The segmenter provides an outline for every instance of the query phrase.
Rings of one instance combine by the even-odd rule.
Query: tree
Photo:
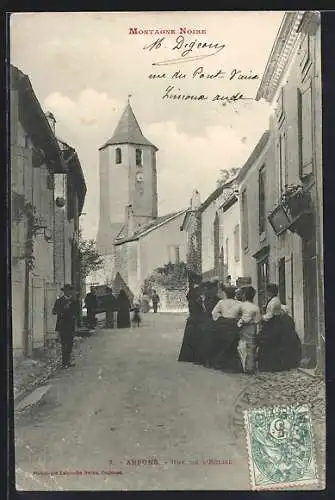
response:
[[[96,248],[96,241],[93,239],[85,240],[82,235],[82,231],[80,229],[79,234],[79,245],[80,269],[81,283],[85,282],[86,277],[92,272],[97,271],[103,267],[103,260]]]
[[[165,265],[154,270],[154,271],[145,281],[143,287],[143,293],[148,293],[146,294],[151,295],[152,290],[156,287],[160,287],[168,289],[176,289],[185,288],[187,285],[187,275],[188,277],[187,266],[183,261],[179,263],[169,263]]]
[[[230,180],[231,180],[236,177],[236,176],[240,170],[240,168],[232,168],[230,169],[221,169],[220,172],[220,176],[218,180],[217,181],[217,185],[218,187],[223,185]]]

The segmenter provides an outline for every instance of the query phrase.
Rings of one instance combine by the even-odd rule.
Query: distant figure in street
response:
[[[160,299],[156,291],[154,289],[152,295],[152,299],[153,309],[154,313],[157,313],[158,306],[160,302]]]
[[[106,296],[105,300],[106,306],[106,322],[105,324],[106,328],[114,328],[114,313],[117,309],[116,300],[111,290],[110,289],[110,293]]]
[[[258,369],[261,371],[283,371],[299,367],[301,359],[301,341],[296,331],[294,321],[287,312],[287,308],[283,307],[278,296],[278,287],[275,283],[267,286],[268,296],[268,302],[266,308],[266,312],[262,319],[260,332],[257,338],[258,351],[257,355],[258,363]]]
[[[95,317],[97,306],[97,299],[96,295],[95,290],[92,286],[90,289],[90,293],[87,294],[85,300],[85,306],[87,310],[87,324],[88,328],[93,329],[95,328],[96,324],[96,315]]]
[[[238,323],[241,329],[240,332],[240,339],[239,348],[245,373],[254,373],[256,366],[256,342],[257,330],[261,317],[259,308],[253,301],[257,291],[251,286],[244,287],[244,301],[242,301],[242,315]]]
[[[72,351],[77,311],[76,301],[74,298],[74,292],[72,286],[68,284],[62,288],[63,295],[58,297],[51,313],[57,315],[56,331],[59,333],[61,343],[62,357],[62,367],[67,368],[75,365],[71,361],[71,355]]]
[[[133,323],[139,327],[141,322],[140,310],[140,306],[139,303],[135,303],[133,309]]]
[[[128,297],[126,293],[123,289],[121,289],[118,296],[116,305],[117,307],[117,327],[120,328],[129,328],[130,326],[130,313],[131,305]]]

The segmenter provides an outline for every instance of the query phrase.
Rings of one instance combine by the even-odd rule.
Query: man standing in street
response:
[[[154,290],[153,289],[152,300],[152,301],[154,313],[157,313],[158,306],[160,302],[160,299],[156,291]]]
[[[96,324],[96,318],[95,316],[97,308],[97,299],[96,295],[95,290],[92,286],[90,289],[90,293],[87,294],[85,300],[85,306],[87,310],[87,318],[88,328],[93,329],[95,328]]]
[[[76,301],[74,298],[74,292],[72,286],[67,284],[62,290],[64,294],[57,299],[54,305],[52,313],[57,315],[57,319],[56,330],[58,331],[61,343],[62,357],[62,367],[67,368],[74,365],[71,361],[71,357],[75,328],[77,310]]]

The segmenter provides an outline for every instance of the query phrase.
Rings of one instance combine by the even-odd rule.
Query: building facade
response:
[[[14,356],[31,355],[34,350],[45,348],[50,337],[54,334],[55,318],[51,313],[53,305],[60,287],[67,281],[72,283],[73,263],[78,261],[71,256],[69,239],[64,239],[64,253],[58,248],[59,234],[65,230],[64,225],[57,218],[57,183],[59,178],[66,179],[67,168],[52,126],[43,112],[32,88],[29,78],[15,67],[11,66],[10,84],[11,120],[10,140],[11,150],[11,269],[12,289],[12,339]],[[82,190],[81,195],[83,200],[85,194]]]
[[[139,229],[135,233],[129,237],[117,239],[115,243],[116,251],[116,265],[121,275],[135,296],[139,296],[145,280],[150,277],[154,270],[169,263],[174,263],[186,262],[186,250],[187,246],[186,233],[179,231],[185,215],[186,209],[175,213],[160,217]]]
[[[257,295],[256,299],[261,308],[265,307],[266,299],[266,287],[270,278],[270,260],[268,256],[269,247],[269,239],[273,238],[268,222],[266,218],[268,204],[271,199],[271,175],[266,175],[268,172],[268,167],[273,157],[269,151],[271,147],[270,135],[267,130],[262,136],[245,164],[239,172],[238,179],[240,207],[241,233],[241,260],[243,271],[245,276],[250,278],[251,283],[257,291]],[[275,276],[275,270],[271,269],[274,282],[278,282]]]
[[[233,180],[219,187],[213,192],[208,197],[199,208],[199,212],[201,220],[201,271],[204,280],[215,279],[223,281],[227,275],[227,262],[224,255],[225,251],[224,247],[225,243],[223,223],[224,213],[221,208],[226,201],[234,194]]]
[[[234,190],[230,196],[224,201],[220,208],[222,213],[221,217],[222,227],[223,253],[224,280],[229,275],[233,284],[238,284],[243,276],[241,249],[240,206],[240,199],[238,195],[238,191],[237,186],[234,186]]]
[[[323,292],[322,182],[321,129],[321,97],[320,24],[319,15],[313,12],[290,12],[285,15],[273,48],[256,99],[264,98],[273,108],[269,130],[262,138],[252,156],[239,174],[242,233],[242,254],[244,271],[251,276],[258,292],[259,306],[265,306],[267,284],[272,281],[279,285],[280,298],[287,306],[295,321],[297,330],[303,344],[303,365],[310,367],[322,364],[324,347]]]

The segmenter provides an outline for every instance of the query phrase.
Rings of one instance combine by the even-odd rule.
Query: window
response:
[[[240,259],[240,229],[239,225],[236,225],[234,229],[234,255],[235,261],[239,261]]]
[[[242,211],[242,242],[243,248],[244,250],[248,249],[248,211],[247,196],[247,192],[245,189],[242,193],[241,199]]]
[[[261,235],[265,232],[266,222],[265,198],[265,168],[263,167],[259,172],[258,184],[259,190],[259,234]]]
[[[286,304],[286,287],[285,266],[285,257],[279,260],[278,271],[278,276],[279,296],[280,300],[282,304]]]
[[[280,91],[279,98],[278,96],[277,104],[275,112],[278,121],[279,127],[282,122],[285,116],[284,111],[284,88],[286,87],[282,87]]]
[[[116,148],[115,153],[115,163],[117,164],[121,164],[122,162],[122,157],[121,148]]]
[[[138,165],[142,165],[142,150],[140,149],[136,149],[136,163],[137,167]]]
[[[312,113],[312,94],[310,80],[307,84],[298,89],[298,130],[299,152],[300,155],[299,162],[300,177],[303,178],[311,174],[313,170],[312,166],[313,164],[313,136]]]
[[[269,281],[269,260],[267,255],[266,257],[257,263],[257,277],[258,299],[258,304],[262,311],[265,311],[266,303],[267,299],[266,294],[267,288]]]
[[[309,35],[307,35],[303,40],[300,47],[300,65],[301,75],[303,79],[306,77],[312,64],[311,57],[311,39]]]
[[[287,178],[286,155],[286,131],[280,131],[278,146],[278,150],[279,172],[279,182],[280,190],[281,194],[284,190],[287,183]]]

